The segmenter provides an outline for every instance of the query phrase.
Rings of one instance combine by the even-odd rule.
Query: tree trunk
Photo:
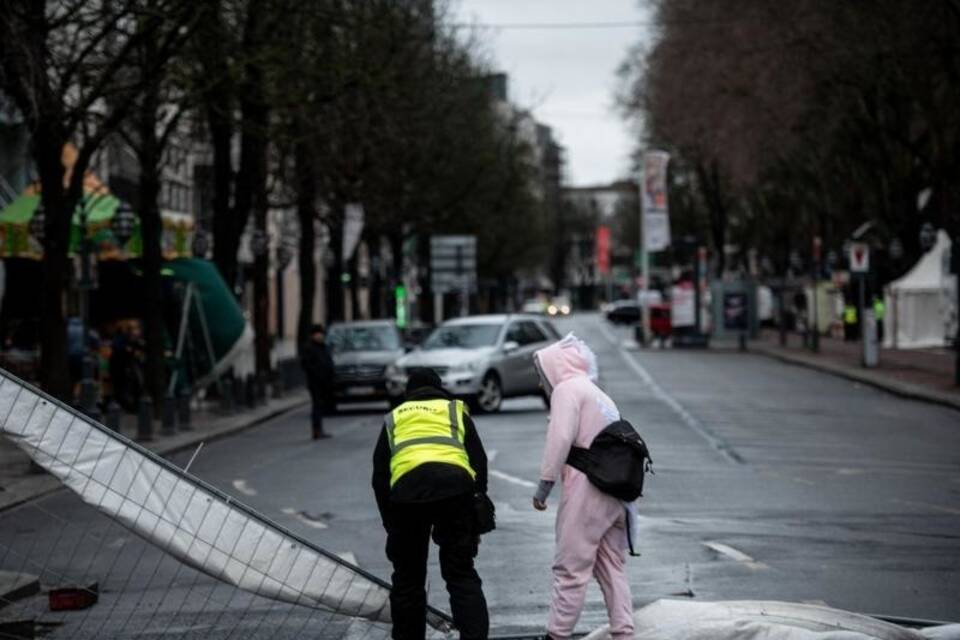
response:
[[[300,304],[297,334],[297,347],[299,351],[308,341],[312,324],[316,290],[316,268],[314,257],[316,240],[315,227],[316,212],[314,205],[316,197],[316,186],[312,152],[305,142],[299,142],[295,150],[295,165],[297,185],[297,212],[300,230],[298,254],[298,265],[300,281]]]
[[[207,54],[203,61],[203,67],[206,75],[211,81],[205,99],[205,114],[210,133],[213,167],[213,205],[212,228],[214,242],[213,251],[213,260],[231,291],[235,291],[237,283],[237,251],[240,234],[235,230],[236,224],[231,206],[234,171],[233,170],[232,143],[234,131],[234,88],[231,83],[226,50],[221,46],[217,46],[223,37],[224,26],[219,0],[213,0],[209,18],[201,23],[200,36],[204,41],[201,51]]]
[[[63,190],[64,169],[61,159],[63,140],[52,132],[43,132],[34,139],[34,156],[41,183],[43,208],[46,213],[41,301],[40,345],[41,349],[40,382],[45,391],[66,402],[72,402],[72,391],[67,360],[66,326],[64,310],[64,297],[70,272],[68,254],[69,234],[72,215],[76,200]]]
[[[151,397],[155,411],[160,412],[166,392],[166,368],[164,344],[165,332],[162,293],[162,221],[159,208],[158,198],[160,193],[161,153],[157,130],[157,110],[159,106],[159,96],[154,92],[149,92],[144,98],[140,112],[138,137],[139,141],[138,159],[140,166],[139,193],[140,221],[143,246],[142,262],[143,272],[143,325],[146,355],[144,367],[145,391]]]
[[[344,266],[342,252],[342,208],[338,211],[332,211],[327,221],[330,239],[328,250],[333,260],[328,262],[329,267],[326,271],[326,301],[327,323],[344,320],[343,289],[341,277]]]

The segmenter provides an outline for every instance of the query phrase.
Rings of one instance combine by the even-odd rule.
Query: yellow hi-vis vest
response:
[[[856,306],[851,305],[847,305],[844,309],[844,313],[843,315],[845,324],[857,324],[857,310]]]
[[[450,464],[462,467],[474,478],[476,474],[470,465],[465,446],[464,403],[459,400],[440,400],[406,401],[386,416],[385,421],[391,453],[391,473],[390,484],[391,488],[403,476],[421,464],[435,462]]]

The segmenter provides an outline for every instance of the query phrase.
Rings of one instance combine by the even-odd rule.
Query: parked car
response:
[[[404,354],[403,338],[392,320],[374,320],[331,324],[329,328],[327,338],[334,362],[336,374],[334,396],[337,402],[363,401],[389,398],[386,383],[386,368]]]
[[[641,318],[641,302],[633,299],[623,299],[612,302],[605,312],[606,319],[615,324],[633,324],[639,322]],[[643,305],[651,306],[663,304],[663,295],[657,290],[649,290],[638,295],[642,300]]]
[[[446,322],[433,331],[420,348],[402,357],[387,370],[387,390],[393,403],[399,402],[404,392],[409,369],[417,367],[430,367],[440,375],[445,390],[457,397],[467,400],[473,408],[485,412],[499,411],[503,398],[528,395],[542,395],[532,357],[533,352],[559,339],[560,335],[550,321],[543,317],[530,314],[507,315],[484,315],[454,319]]]

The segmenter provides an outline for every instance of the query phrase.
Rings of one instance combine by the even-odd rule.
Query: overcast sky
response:
[[[577,186],[609,182],[627,174],[634,137],[614,109],[614,93],[617,87],[616,70],[629,48],[646,36],[640,26],[621,28],[561,29],[488,29],[483,32],[493,60],[499,69],[509,74],[510,101],[522,107],[532,108],[537,119],[553,127],[556,136],[566,149],[568,183]],[[635,22],[646,19],[636,0],[454,0],[457,20],[461,22],[488,24]]]

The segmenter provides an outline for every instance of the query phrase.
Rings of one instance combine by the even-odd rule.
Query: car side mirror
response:
[[[506,354],[517,350],[520,346],[518,342],[510,340],[504,343],[503,350]]]

